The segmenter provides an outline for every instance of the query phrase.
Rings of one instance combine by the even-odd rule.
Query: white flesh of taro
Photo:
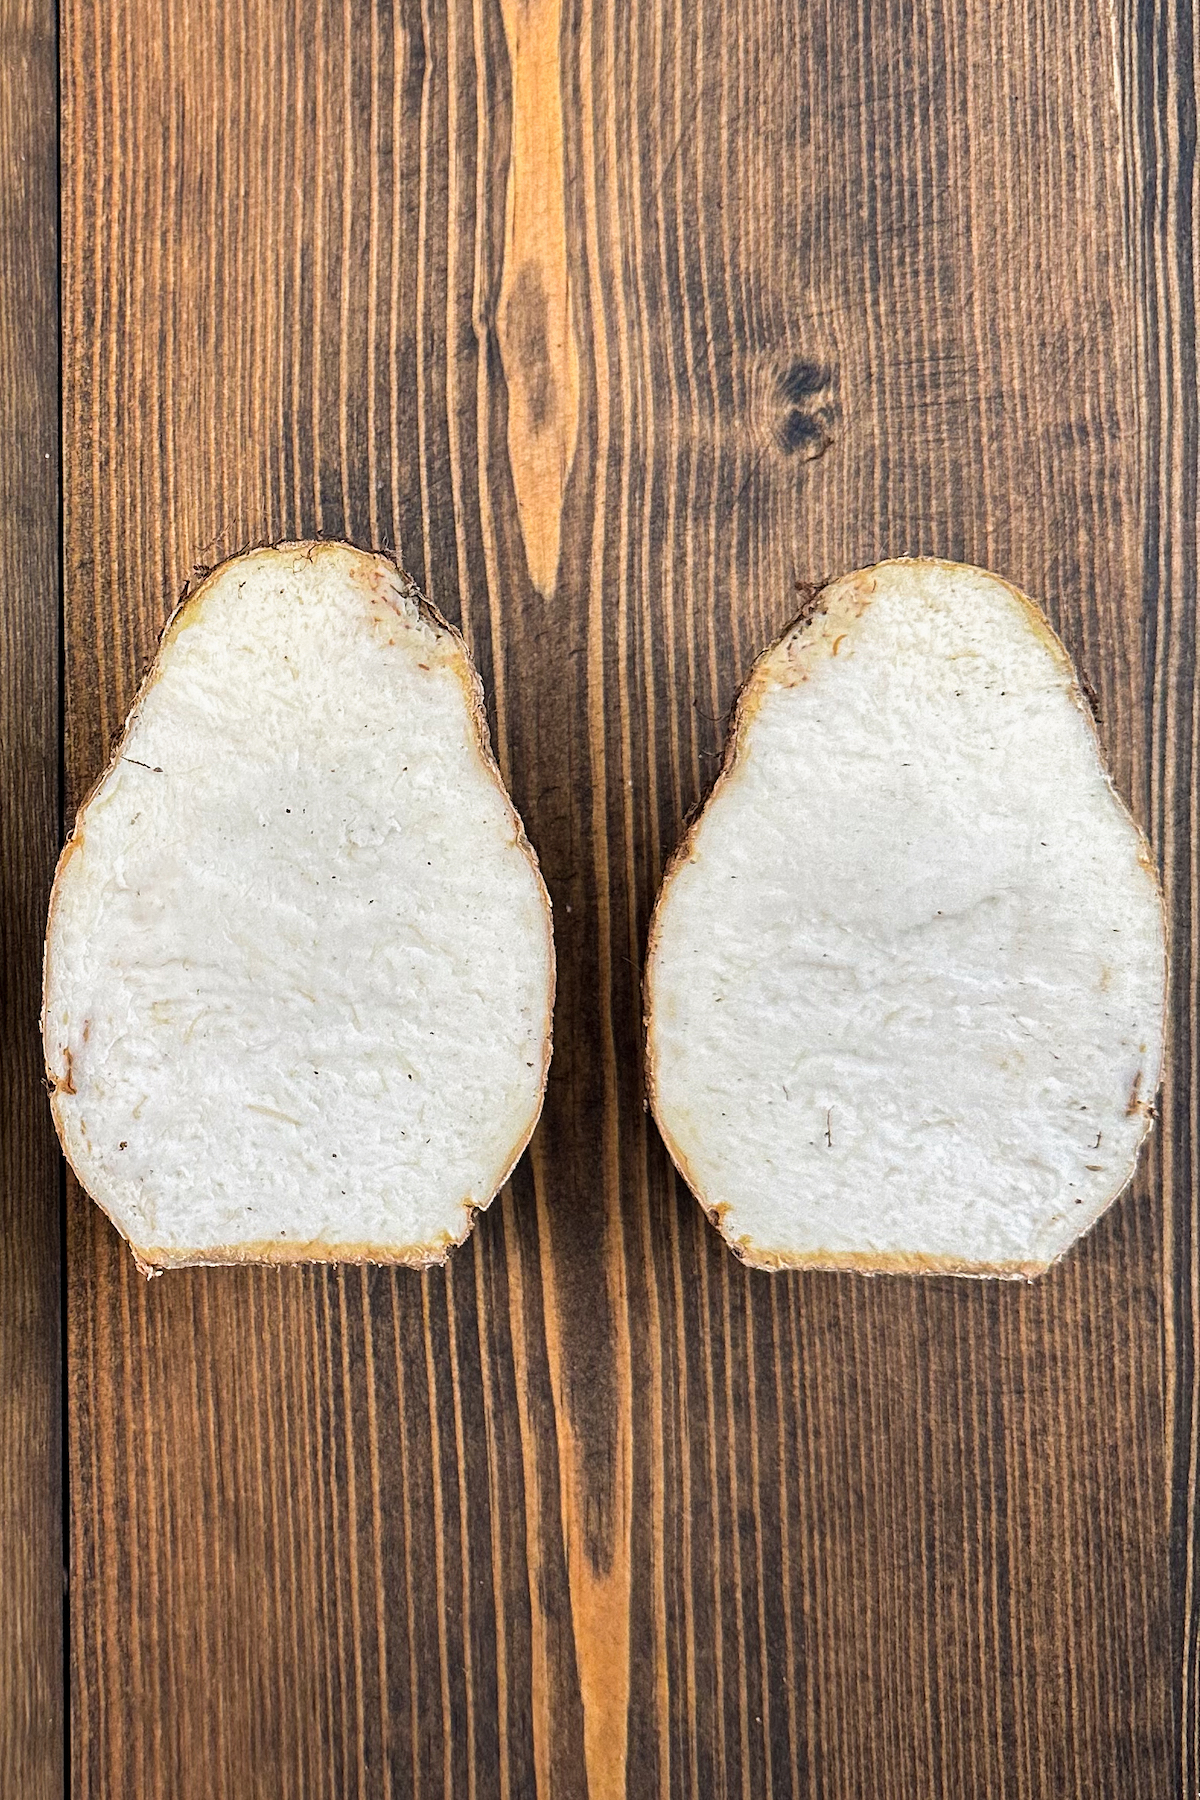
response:
[[[1110,784],[1068,657],[1037,607],[1008,585],[975,569],[916,561],[887,563],[837,582],[756,666],[739,703],[724,772],[666,879],[653,920],[646,978],[649,1082],[654,1113],[679,1169],[732,1245],[751,1264],[1029,1276],[1044,1269],[1093,1223],[1130,1179],[1160,1079],[1166,958],[1161,900],[1144,841]]]
[[[192,1262],[325,1259],[432,1262],[461,1240],[523,1151],[540,1110],[549,1056],[554,963],[548,901],[533,855],[489,753],[479,686],[462,642],[387,559],[326,543],[255,551],[220,568],[173,619],[113,762],[82,810],[57,872],[48,931],[43,1028],[56,1122],[72,1166],[149,1268]]]

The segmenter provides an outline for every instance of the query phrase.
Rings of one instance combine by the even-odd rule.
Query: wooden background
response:
[[[34,457],[57,407],[54,290],[62,249],[63,794],[69,813],[102,765],[169,608],[194,570],[259,539],[320,532],[393,547],[470,641],[487,686],[496,750],[552,889],[561,974],[545,1120],[512,1183],[445,1271],[195,1271],[145,1284],[102,1216],[73,1188],[64,1203],[69,1778],[73,1795],[218,1800],[375,1796],[943,1800],[1192,1796],[1197,1789],[1197,1237],[1195,648],[1199,419],[1195,325],[1196,39],[1187,0],[61,0],[61,219],[55,213],[53,38],[32,0],[2,0],[3,111],[0,529],[5,773],[4,916],[17,972],[5,1006],[1,1698],[17,1729],[0,1752],[4,1795],[60,1791],[59,1540],[48,1493],[58,1452],[57,1213],[29,1019],[55,801],[55,460]],[[638,984],[646,921],[666,855],[715,770],[725,714],[751,660],[796,609],[795,584],[906,551],[982,562],[1041,597],[1094,690],[1116,778],[1159,853],[1173,922],[1173,1039],[1160,1128],[1133,1188],[1066,1263],[1035,1286],[751,1273],[732,1260],[676,1180],[641,1103]]]
[[[41,951],[47,895],[60,835],[60,659],[57,62],[53,11],[33,0],[0,0],[0,1798],[48,1800],[63,1793],[64,1713],[63,1656],[64,1530],[61,1447],[60,1245],[63,1186],[62,1165],[41,1084],[42,1060],[37,1028]]]

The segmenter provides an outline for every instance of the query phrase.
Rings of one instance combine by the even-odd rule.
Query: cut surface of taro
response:
[[[191,1262],[328,1260],[440,1261],[506,1179],[539,1117],[549,1058],[554,966],[549,901],[533,854],[490,754],[480,686],[462,641],[389,559],[339,544],[290,544],[254,551],[218,568],[172,617],[111,764],[82,808],[55,877],[47,936],[42,1032],[55,1121],[71,1165],[149,1269]]]
[[[678,1168],[736,1252],[753,1265],[1030,1276],[1046,1268],[1094,1222],[1130,1180],[1160,1082],[1166,964],[1162,902],[1146,843],[1107,775],[1093,720],[1066,652],[1038,608],[1009,584],[974,568],[917,560],[885,563],[836,581],[757,663],[738,702],[722,775],[666,875],[652,922],[645,980],[648,1086],[655,1117]]]

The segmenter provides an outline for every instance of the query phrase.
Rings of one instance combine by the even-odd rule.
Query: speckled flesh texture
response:
[[[390,560],[339,544],[288,544],[242,555],[219,568],[173,617],[110,766],[83,807],[58,866],[47,933],[42,1033],[55,1120],[71,1165],[149,1270],[185,1263],[322,1260],[427,1263],[444,1259],[499,1189],[528,1141],[540,1111],[549,1060],[554,967],[549,901],[534,858],[490,754],[479,684],[462,641]]]
[[[648,1087],[654,1114],[677,1166],[732,1247],[751,1265],[1031,1277],[1042,1271],[1093,1223],[1130,1180],[1160,1080],[1166,965],[1162,903],[1145,841],[1113,789],[1067,654],[1037,607],[1008,584],[973,568],[899,560],[839,579],[756,665],[737,705],[723,774],[665,878],[652,923],[646,973]]]

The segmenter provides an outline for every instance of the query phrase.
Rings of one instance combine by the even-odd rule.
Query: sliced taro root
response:
[[[261,549],[223,564],[174,614],[110,766],[82,808],[56,873],[46,941],[43,1032],[55,1121],[72,1166],[148,1270],[199,1262],[346,1260],[423,1264],[444,1259],[506,1179],[539,1118],[550,1053],[554,966],[549,897],[490,752],[480,686],[463,642],[388,558],[324,542]]]
[[[1152,1116],[1162,1057],[1166,966],[1162,901],[1146,844],[1107,776],[1091,714],[1064,649],[1038,608],[1009,584],[978,570],[930,561],[892,561],[833,582],[756,665],[736,706],[723,773],[667,873],[652,922],[645,980],[648,1088],[658,1126],[681,1173],[737,1253],[754,1266],[1032,1276],[1045,1269],[1098,1218],[1129,1181]]]

